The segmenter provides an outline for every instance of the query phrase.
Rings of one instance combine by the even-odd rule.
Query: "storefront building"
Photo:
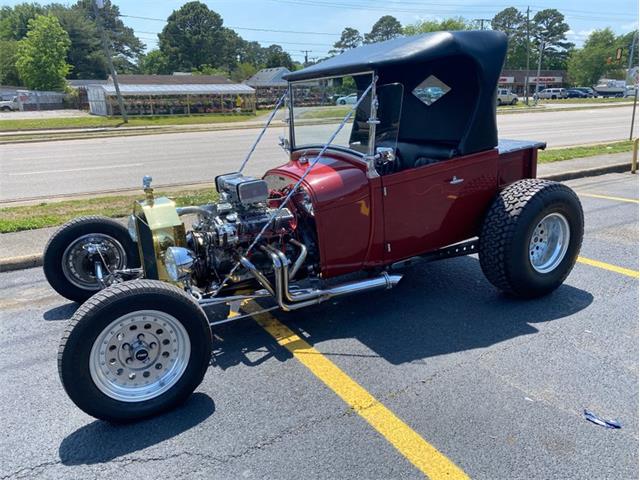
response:
[[[498,83],[500,87],[512,89],[510,90],[519,95],[525,95],[525,85],[528,84],[529,88],[529,94],[532,95],[535,91],[536,80],[538,81],[539,89],[557,87],[565,87],[567,82],[566,77],[566,71],[560,70],[541,70],[539,78],[536,70],[503,70]]]

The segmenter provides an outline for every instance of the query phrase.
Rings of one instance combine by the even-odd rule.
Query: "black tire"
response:
[[[136,280],[109,287],[96,294],[75,313],[61,340],[58,353],[58,370],[63,387],[71,399],[81,410],[96,418],[117,423],[134,421],[162,413],[173,408],[186,400],[202,381],[210,362],[212,346],[212,336],[206,315],[200,306],[183,291],[172,285],[152,280]],[[143,401],[121,401],[106,395],[94,382],[90,369],[90,357],[93,344],[110,324],[124,315],[141,310],[156,310],[172,316],[179,321],[186,331],[190,342],[190,352],[186,369],[170,388],[157,396]],[[150,363],[149,370],[153,370]]]
[[[500,290],[519,297],[533,298],[547,294],[559,287],[572,270],[578,256],[582,242],[584,227],[584,218],[581,204],[576,194],[568,187],[557,182],[535,179],[525,179],[512,184],[501,191],[490,208],[484,221],[479,241],[479,257],[482,270],[489,281]],[[554,269],[546,273],[541,273],[534,268],[529,257],[529,243],[535,229],[541,220],[551,213],[559,213],[567,220],[569,231],[569,243],[565,254]]]
[[[552,95],[551,98],[552,99],[557,99],[557,96],[556,95]]]
[[[0,109],[4,112],[12,111],[12,109],[10,107],[4,106]]]
[[[340,100],[338,103],[341,105],[346,105],[346,101],[344,100]]]
[[[516,98],[514,98],[511,103],[512,105],[516,105],[518,103],[518,99]]]
[[[502,106],[502,102],[499,98],[497,101],[497,106]]]
[[[126,257],[125,267],[130,268],[139,266],[139,256],[136,243],[132,240],[126,228],[118,222],[109,218],[97,216],[88,216],[74,219],[61,227],[52,235],[44,249],[43,264],[44,273],[49,283],[54,290],[67,299],[81,303],[88,299],[100,289],[98,285],[84,288],[75,284],[65,272],[62,265],[64,252],[75,241],[82,236],[90,234],[101,234],[113,238],[121,245]]]

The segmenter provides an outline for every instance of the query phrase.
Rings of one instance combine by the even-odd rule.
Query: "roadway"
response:
[[[1,145],[0,150],[0,202],[29,198],[47,198],[55,196],[136,188],[145,174],[153,175],[155,185],[198,183],[213,179],[216,175],[236,170],[258,133],[257,129],[234,130],[167,134]],[[499,135],[504,138],[532,139],[546,141],[549,147],[555,147],[627,139],[630,126],[631,106],[624,107],[587,109],[568,111],[517,113],[498,115]],[[284,128],[270,128],[255,153],[246,171],[250,174],[260,175],[268,168],[286,160],[285,154],[278,145],[278,136],[284,133]],[[316,138],[327,139],[333,127],[329,125],[310,127],[318,130]]]
[[[78,307],[55,294],[47,285],[40,268],[0,274],[0,406],[3,434],[0,438],[0,477],[4,479],[152,478],[193,479],[230,478],[298,479],[425,478],[457,478],[527,480],[568,478],[593,480],[638,478],[638,178],[628,174],[614,174],[569,182],[582,196],[586,229],[581,256],[603,264],[578,263],[562,287],[545,298],[523,302],[497,293],[484,278],[475,257],[464,257],[410,267],[396,289],[381,293],[348,297],[289,314],[279,312],[215,328],[215,354],[203,384],[183,407],[160,417],[128,426],[113,426],[90,418],[70,403],[59,382],[56,366],[57,347],[68,319]],[[583,416],[584,408],[622,423],[621,430],[610,430],[588,422]],[[273,326],[283,324],[291,331],[284,347],[272,338]]]

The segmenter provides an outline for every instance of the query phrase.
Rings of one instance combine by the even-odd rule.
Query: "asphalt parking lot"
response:
[[[579,193],[585,212],[585,237],[580,260],[564,285],[548,297],[531,301],[514,300],[496,292],[484,278],[475,258],[465,257],[411,267],[395,290],[351,297],[289,314],[275,312],[216,328],[216,350],[206,379],[186,405],[167,415],[128,426],[113,426],[87,417],[70,402],[61,388],[56,367],[57,346],[66,322],[77,307],[52,292],[39,268],[0,274],[0,368],[2,431],[0,438],[0,478],[200,478],[339,479],[438,478],[515,479],[630,479],[638,477],[638,178],[629,174],[612,174],[567,182]],[[623,424],[621,430],[607,429],[584,420],[584,408]]]

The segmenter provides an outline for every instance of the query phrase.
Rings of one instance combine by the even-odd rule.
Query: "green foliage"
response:
[[[244,62],[239,64],[238,64],[236,68],[231,72],[231,79],[236,82],[242,82],[246,80],[252,76],[257,72],[257,68],[250,63]]]
[[[493,30],[501,31],[507,35],[508,43],[507,57],[505,63],[505,67],[515,69],[526,67],[526,50],[527,52],[526,37],[527,33],[526,28],[526,16],[514,7],[508,7],[495,15],[491,22],[491,26]]]
[[[470,26],[464,18],[460,17],[451,17],[453,18],[448,18],[441,21],[435,20],[429,20],[419,21],[413,24],[405,26],[402,32],[406,35],[414,35],[439,31],[454,31],[470,29]]]
[[[19,86],[21,83],[16,66],[16,58],[18,42],[14,40],[0,40],[0,84]]]
[[[168,18],[167,23],[159,35],[160,44],[160,50],[167,58],[170,68],[175,71],[189,71],[197,69],[206,64],[215,67],[223,66],[223,44],[226,39],[221,16],[208,8],[205,4],[197,1],[192,1],[185,4],[179,9],[173,12]]]
[[[289,69],[289,70],[293,70],[293,62],[289,54],[283,50],[283,48],[279,45],[273,44],[265,49],[265,68],[285,67]]]
[[[396,18],[390,15],[382,16],[372,27],[372,31],[364,35],[364,43],[373,43],[388,40],[402,35],[403,31],[402,26]]]
[[[564,15],[556,9],[545,9],[537,12],[533,18],[533,23],[531,27],[532,41],[532,45],[538,55],[539,55],[541,43],[543,47],[542,56],[542,68],[547,69],[565,69],[570,52],[573,48],[574,44],[567,41],[566,34],[570,29],[569,25],[565,22]]]
[[[46,14],[45,9],[37,3],[24,3],[15,5],[13,8],[6,6],[0,7],[0,39],[5,40],[20,40],[26,36],[28,29],[28,23],[38,15]]]
[[[145,74],[170,74],[171,72],[168,61],[164,54],[159,49],[153,49],[146,54],[140,55],[138,62],[138,72]]]
[[[611,28],[606,28],[591,33],[585,42],[583,48],[572,52],[568,64],[568,73],[572,82],[579,85],[595,85],[602,77],[624,79],[626,75],[626,69],[628,65],[629,51],[634,32],[616,37]],[[620,62],[615,62],[615,53],[618,48],[623,48],[623,55]],[[637,54],[632,63],[637,65]]]
[[[332,54],[338,54],[342,53],[347,50],[358,47],[362,44],[363,40],[362,36],[358,30],[350,27],[346,27],[342,32],[341,37],[338,41],[334,43],[333,48],[330,52]]]
[[[70,72],[70,66],[66,61],[66,56],[71,44],[68,34],[61,26],[57,18],[51,15],[40,15],[29,21],[29,29],[25,38],[18,42],[16,67],[21,78],[28,88],[39,90],[60,90],[64,88],[66,75]]]

